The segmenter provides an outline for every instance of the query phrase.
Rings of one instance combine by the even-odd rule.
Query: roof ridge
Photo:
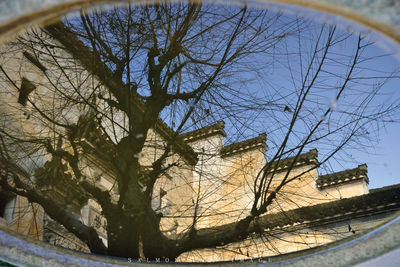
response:
[[[345,170],[319,176],[316,181],[317,186],[319,189],[323,189],[332,186],[346,183],[358,180],[363,180],[363,179],[368,183],[369,183],[369,179],[367,175],[368,170],[367,169],[367,164],[364,163],[359,165],[355,168]]]
[[[222,134],[225,138],[226,134],[226,133],[224,129],[225,127],[225,122],[221,120],[222,121],[218,121],[215,123],[195,130],[180,134],[180,137],[187,142],[191,142],[217,134]]]
[[[400,184],[395,184],[393,185],[383,186],[383,187],[371,189],[368,191],[371,193],[383,191],[388,190],[399,188],[400,188]]]
[[[194,165],[198,162],[197,154],[193,149],[193,148],[188,145],[180,135],[175,135],[175,131],[171,128],[160,118],[158,118],[156,123],[155,126],[155,130],[167,140],[170,140],[174,144],[173,149],[177,152],[182,155],[193,165]]]
[[[221,153],[221,157],[225,157],[238,153],[242,152],[262,146],[263,147],[267,148],[266,141],[266,133],[264,132],[255,137],[238,142],[234,143],[228,145],[223,147],[220,152]]]
[[[345,221],[343,219],[367,216],[378,212],[395,210],[400,208],[400,187],[396,188],[392,188],[367,194],[318,204],[310,206],[299,207],[295,209],[273,213],[267,213],[259,217],[257,221],[251,223],[250,227],[259,230],[261,225],[263,230],[270,229],[274,229],[301,224],[307,224],[320,225],[322,222],[327,223],[334,222],[338,220]],[[236,222],[235,222],[198,231],[202,234],[201,232],[217,232],[224,228],[224,229],[236,227]]]
[[[293,156],[291,157],[285,158],[271,162],[270,171],[267,172],[272,172],[277,170],[281,171],[289,168],[295,158],[297,157],[297,159],[294,166],[299,167],[297,166],[302,166],[306,164],[313,163],[318,163],[318,158],[317,160],[318,154],[318,150],[314,148],[302,154]]]
[[[311,206],[300,207],[296,209],[286,211],[277,213],[267,214],[259,218],[263,220],[272,220],[276,222],[275,227],[289,225],[296,223],[312,222],[313,221],[317,223],[322,219],[331,219],[342,216],[350,216],[351,213],[362,214],[368,213],[372,210],[380,210],[396,208],[400,208],[400,197],[399,199],[400,187],[395,188],[391,188],[362,195],[318,204]]]

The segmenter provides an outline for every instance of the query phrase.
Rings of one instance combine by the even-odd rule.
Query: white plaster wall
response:
[[[223,187],[222,190],[226,200],[225,202],[221,203],[221,209],[224,210],[225,219],[220,222],[225,223],[230,222],[248,216],[254,201],[254,182],[259,172],[266,163],[264,148],[255,148],[250,150],[249,150],[226,157],[223,158],[224,166],[224,171],[226,178],[226,182]]]
[[[323,190],[321,190],[321,193],[326,194],[335,198],[336,199],[348,198],[361,195],[368,194],[369,192],[367,185],[365,181],[366,180],[359,180],[349,183],[347,183],[336,186],[329,187]]]
[[[193,176],[193,200],[194,206],[197,206],[196,214],[198,218],[196,224],[198,228],[208,227],[210,223],[210,216],[219,213],[218,201],[219,203],[223,197],[220,189],[225,180],[224,163],[219,154],[224,144],[224,137],[219,134],[211,136],[189,143],[189,144],[198,155],[198,161],[194,169]]]

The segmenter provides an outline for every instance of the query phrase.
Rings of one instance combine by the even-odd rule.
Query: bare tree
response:
[[[0,131],[2,168],[1,187],[41,205],[46,213],[85,243],[93,253],[134,258],[175,258],[183,253],[197,249],[219,247],[263,234],[270,222],[262,219],[264,214],[283,201],[290,201],[291,196],[282,190],[345,149],[370,140],[376,126],[394,114],[398,107],[395,100],[386,103],[379,97],[386,80],[396,78],[395,73],[385,73],[370,79],[364,54],[372,43],[362,37],[339,31],[333,26],[320,25],[264,10],[255,10],[244,7],[218,7],[193,3],[123,6],[107,10],[81,11],[79,18],[66,18],[61,22],[29,32],[7,46],[9,50],[3,52],[0,70],[1,82],[18,103],[2,106],[4,115]],[[191,146],[187,132],[203,128],[224,119],[230,143],[264,131],[268,132],[269,147],[267,159],[244,159],[227,173],[222,172],[221,150],[213,149],[214,144],[201,147]],[[247,205],[236,204],[233,196],[238,187],[234,183],[221,196],[222,205],[239,207],[229,213],[230,219],[214,226],[201,221],[212,218],[220,220],[209,198],[231,181],[233,176],[245,177]],[[94,228],[83,223],[76,215],[89,198],[97,202],[106,221],[107,247]],[[317,147],[324,153],[312,167],[294,175],[292,171],[306,148]],[[94,169],[100,169],[112,184],[108,187],[102,186]],[[185,192],[166,205],[162,203],[163,196],[170,191],[175,195]],[[286,170],[278,172],[278,166],[288,157]],[[277,85],[275,76],[285,76],[285,81]],[[24,60],[19,60],[11,54],[23,55]],[[253,142],[265,141],[265,134]],[[345,44],[353,49],[340,50]],[[17,165],[26,170],[22,174]]]

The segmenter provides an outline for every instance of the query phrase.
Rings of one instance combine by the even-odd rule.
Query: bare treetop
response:
[[[361,35],[340,31],[335,26],[321,25],[299,18],[266,10],[251,9],[246,6],[226,6],[181,2],[139,6],[128,5],[107,9],[80,10],[80,16],[70,17],[41,29],[31,30],[1,50],[0,65],[1,93],[10,97],[1,106],[0,144],[1,160],[8,173],[1,178],[1,187],[41,205],[48,216],[79,238],[94,253],[115,256],[139,258],[174,258],[194,250],[217,248],[255,238],[262,244],[264,229],[268,229],[272,212],[305,206],[315,201],[326,202],[329,197],[314,185],[318,177],[318,168],[353,148],[361,149],[374,138],[373,133],[388,119],[393,119],[398,111],[398,99],[383,100],[391,93],[385,86],[386,82],[399,78],[398,73],[370,69],[369,62],[379,55],[369,56],[368,51],[372,43]],[[93,202],[105,222],[101,231],[79,218],[82,208]],[[313,189],[312,193],[295,191],[303,185]],[[358,181],[368,183],[366,171]],[[23,174],[15,172],[16,165],[27,171]],[[331,174],[320,179],[333,179]]]

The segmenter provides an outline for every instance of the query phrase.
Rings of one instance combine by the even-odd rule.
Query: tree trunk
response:
[[[114,256],[130,258],[139,258],[140,254],[139,249],[139,241],[140,243],[138,228],[133,219],[126,218],[123,214],[116,214],[110,218],[107,218],[107,233],[108,245],[107,254],[110,256]]]

